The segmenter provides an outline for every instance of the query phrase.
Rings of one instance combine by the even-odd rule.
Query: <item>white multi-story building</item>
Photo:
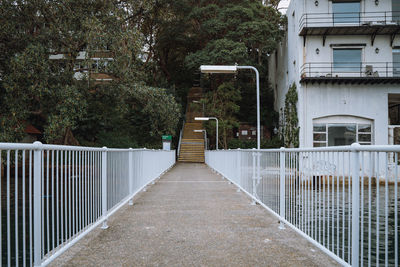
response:
[[[292,0],[286,13],[288,19],[287,36],[275,53],[271,55],[269,65],[269,78],[275,93],[275,107],[278,112],[284,107],[286,93],[292,84],[296,84],[298,95],[298,115],[300,131],[299,137],[300,147],[313,147],[347,145],[355,142],[380,145],[399,143],[396,125],[400,125],[400,0]]]

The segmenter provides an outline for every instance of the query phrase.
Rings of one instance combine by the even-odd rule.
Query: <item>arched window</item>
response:
[[[369,145],[373,144],[373,124],[372,120],[364,118],[344,115],[342,116],[332,116],[317,118],[313,119],[313,147],[338,146],[350,145],[356,142],[365,145]]]

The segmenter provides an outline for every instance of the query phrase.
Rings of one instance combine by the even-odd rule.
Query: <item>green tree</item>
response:
[[[24,125],[31,122],[44,132],[44,142],[60,143],[67,131],[73,132],[82,144],[107,145],[105,137],[109,136],[112,144],[118,146],[129,144],[144,145],[140,142],[153,142],[163,133],[161,128],[173,133],[180,115],[176,101],[162,89],[146,86],[142,81],[147,77],[142,58],[145,37],[140,30],[147,12],[153,8],[153,1],[147,0],[135,1],[131,0],[93,1],[89,0],[55,1],[40,0],[28,1],[17,1],[5,0],[0,2],[0,51],[4,52],[0,60],[0,103],[0,125],[1,141],[17,141],[22,138]],[[93,59],[100,52],[104,51],[112,60],[102,60],[98,63],[103,67],[107,66],[107,74],[113,78],[113,82],[101,83],[91,79]],[[80,70],[89,70],[80,74],[80,79],[76,79],[77,63],[81,65]],[[78,55],[82,56],[83,51],[85,56],[85,62],[78,62]],[[151,116],[152,124],[141,118]],[[165,119],[166,115],[171,116],[170,120]],[[57,54],[58,60],[52,59]]]
[[[197,43],[196,50],[186,56],[185,63],[188,68],[194,70],[203,64],[244,65],[250,65],[255,67],[260,71],[261,123],[272,129],[277,116],[273,108],[274,100],[273,91],[268,82],[268,58],[282,38],[284,32],[285,20],[274,6],[265,6],[259,1],[236,0],[238,1],[200,1],[194,7],[190,15],[193,35],[192,40]],[[239,103],[240,109],[236,116],[239,121],[248,122],[252,124],[256,124],[256,82],[254,73],[250,71],[241,71],[235,75],[227,75],[215,74],[203,79],[205,85],[208,89],[213,90],[223,83],[229,81],[234,81],[240,89],[241,99]]]
[[[199,66],[203,64],[235,64],[255,66],[260,72],[261,90],[262,124],[268,125],[272,128],[277,117],[273,109],[273,93],[267,81],[267,68],[268,56],[280,41],[284,32],[285,20],[276,8],[279,1],[270,1],[268,6],[264,5],[262,1],[240,0],[227,1],[193,0],[159,0],[154,4],[152,9],[143,16],[142,31],[145,37],[148,49],[145,65],[148,70],[148,79],[153,86],[161,86],[169,88],[169,91],[174,93],[177,99],[184,105],[188,90],[197,78]],[[201,80],[204,88],[214,90],[224,82],[234,81],[241,89],[240,112],[235,116],[241,121],[256,123],[256,115],[255,78],[253,72],[242,71],[235,77],[231,75],[211,75]]]
[[[229,137],[232,137],[232,129],[239,126],[238,121],[235,115],[239,110],[238,102],[241,100],[240,91],[232,82],[228,82],[220,85],[216,90],[210,91],[206,93],[204,98],[200,102],[205,105],[206,116],[212,116],[218,118],[219,122],[219,137],[218,144],[221,144],[224,149],[228,149],[228,141]],[[211,139],[215,136],[216,125],[214,121],[211,121],[207,123],[206,127],[208,134]],[[212,144],[216,142],[210,142]]]
[[[295,82],[290,87],[285,97],[284,118],[285,118],[284,133],[284,141],[285,147],[299,147],[299,133],[298,118],[297,107],[298,99],[297,88]]]

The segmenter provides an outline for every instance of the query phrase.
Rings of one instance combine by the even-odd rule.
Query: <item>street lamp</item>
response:
[[[206,150],[208,149],[207,138],[207,133],[205,129],[200,129],[202,130],[193,130],[193,132],[199,133],[203,132],[201,133],[204,133],[205,142],[205,146]]]
[[[259,74],[258,70],[254,67],[250,66],[224,65],[201,65],[200,69],[202,73],[236,73],[240,69],[250,69],[254,71],[256,75],[256,83],[257,105],[257,149],[260,150],[260,136],[261,138],[260,129],[260,103],[259,80]],[[262,155],[258,152],[253,154],[253,162],[255,162],[255,158],[257,158],[257,174],[254,167],[253,171],[253,195],[255,198],[257,194],[256,189],[258,184],[261,180],[260,171],[260,155]],[[255,204],[254,198],[252,204]],[[256,185],[256,180],[258,181]]]
[[[201,102],[197,100],[193,100],[192,102],[198,104],[200,104]],[[204,103],[202,103],[202,107],[203,114],[204,116]]]
[[[217,120],[216,121],[216,150],[218,150],[218,119],[215,117],[195,117],[195,120],[200,121],[207,121],[211,119]]]
[[[246,66],[226,65],[202,65],[201,64],[200,69],[202,73],[235,73],[240,69],[249,69],[253,70],[256,74],[256,80],[257,108],[257,149],[260,149],[260,139],[261,135],[260,130],[260,102],[259,81],[259,74],[258,70],[254,67],[250,66]]]

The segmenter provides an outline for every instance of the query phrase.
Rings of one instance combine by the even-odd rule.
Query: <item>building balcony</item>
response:
[[[342,84],[340,83],[351,84],[396,84],[400,83],[400,62],[367,62],[357,63],[335,62],[337,63],[329,62],[315,62],[311,63],[305,63],[301,69],[301,77],[300,82],[305,83],[335,83]]]
[[[299,36],[313,35],[389,35],[396,34],[400,27],[400,12],[347,12],[345,13],[309,13],[305,14],[301,17],[299,25],[300,29]]]

